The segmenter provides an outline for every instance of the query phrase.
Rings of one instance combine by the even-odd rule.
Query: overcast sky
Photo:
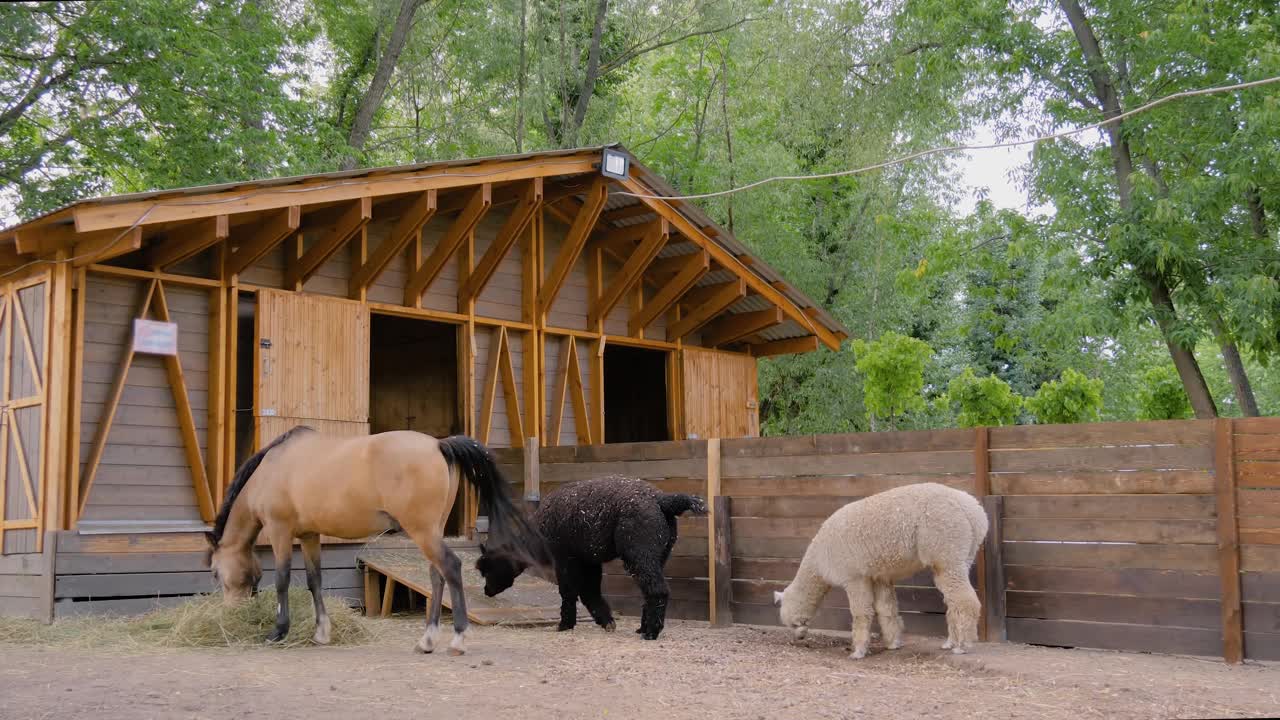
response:
[[[977,203],[984,188],[990,201],[998,208],[1027,210],[1027,194],[1020,186],[1014,175],[1018,169],[1029,161],[1031,144],[1019,147],[969,151],[955,158],[966,186],[964,198],[958,205],[959,210],[966,213],[971,211]],[[976,129],[973,136],[965,144],[983,144],[995,142],[996,136],[990,127],[984,126]]]

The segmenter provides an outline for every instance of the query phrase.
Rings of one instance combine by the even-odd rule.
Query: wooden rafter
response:
[[[458,291],[459,307],[464,303],[479,296],[502,260],[516,241],[528,227],[542,203],[542,178],[536,178],[527,183],[516,206],[469,276],[461,283]]]
[[[298,230],[301,220],[301,206],[293,205],[275,213],[265,222],[255,227],[252,235],[239,242],[231,241],[235,251],[225,253],[224,270],[226,276],[238,275]]]
[[[200,449],[192,410],[179,356],[164,356],[163,360],[174,401],[187,462],[192,475],[193,485],[202,519],[206,522],[213,522],[215,510]],[[83,484],[80,491],[78,513],[83,514],[97,470],[103,456],[114,418],[127,383],[127,378],[135,355],[131,333],[128,338],[109,394],[103,407],[85,466]],[[161,322],[170,322],[170,314],[162,283],[154,278],[149,285],[136,317],[145,319],[150,312]]]
[[[592,444],[591,423],[581,376],[581,370],[575,340],[572,336],[565,336],[560,355],[560,365],[556,386],[556,393],[552,410],[548,441],[549,445],[559,445],[562,427],[566,396],[570,397],[574,406],[576,432],[579,444],[586,445]]]
[[[77,232],[74,224],[47,225],[17,230],[14,236],[15,240],[14,249],[19,255],[45,255],[61,250],[71,251],[78,246],[85,252],[100,252],[120,242],[130,242],[140,228],[129,228],[109,229],[83,233]],[[136,236],[140,241],[141,235],[139,231]],[[73,256],[79,253],[72,252]]]
[[[356,298],[377,280],[393,258],[404,251],[414,239],[418,238],[421,228],[437,213],[437,191],[433,189],[419,194],[407,210],[403,213],[390,233],[377,248],[371,252],[369,258],[351,273],[348,290],[350,298]]]
[[[640,245],[634,250],[599,298],[591,298],[592,305],[589,309],[588,326],[593,328],[612,311],[619,301],[639,283],[645,270],[669,239],[669,224],[664,219],[640,226],[645,229]]]
[[[97,262],[102,262],[138,250],[142,243],[142,231],[139,226],[123,232],[113,231],[96,234],[96,237],[82,239],[74,243],[71,249],[72,267],[82,267]]]
[[[157,270],[164,270],[173,265],[195,256],[229,237],[229,216],[224,214],[199,221],[192,226],[181,228],[186,235],[180,239],[168,238],[151,250],[149,258],[150,266]]]
[[[691,287],[710,270],[710,257],[706,251],[699,251],[689,255],[680,256],[682,260],[682,269],[670,280],[638,311],[633,311],[627,331],[631,335],[638,334],[658,317],[669,310]]]
[[[367,196],[357,200],[342,214],[338,220],[319,237],[303,255],[293,262],[287,263],[284,279],[284,286],[288,288],[307,281],[326,261],[362,229],[372,218],[372,198]]]
[[[739,279],[735,279],[721,283],[709,284],[691,288],[680,300],[680,304],[686,308],[691,308],[702,304],[718,294],[725,291],[729,288],[736,287]]]
[[[538,298],[538,312],[544,316],[550,309],[554,300],[586,244],[586,240],[595,224],[607,200],[608,194],[608,184],[604,176],[596,176],[586,192],[586,200],[574,218],[569,230],[550,270],[541,285]]]
[[[702,345],[706,347],[716,347],[732,343],[782,323],[785,318],[780,308],[772,307],[764,310],[740,313],[720,318],[707,326],[702,335]]]
[[[817,350],[819,346],[819,339],[815,336],[809,336],[791,338],[765,343],[749,345],[751,355],[755,357],[764,357],[777,355],[803,353]]]
[[[408,306],[417,306],[423,293],[436,278],[449,260],[476,226],[492,204],[492,184],[484,183],[473,190],[466,206],[425,261],[414,269],[407,281],[404,296],[404,304]]]
[[[693,308],[690,312],[674,322],[670,323],[667,328],[667,340],[674,342],[697,330],[746,296],[746,281],[739,277],[735,282],[730,283],[724,288],[705,301]]]

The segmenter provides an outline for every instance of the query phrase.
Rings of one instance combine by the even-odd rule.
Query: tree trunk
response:
[[[731,125],[727,105],[728,82],[727,63],[728,42],[722,51],[721,56],[721,105],[726,145],[729,188],[734,188],[736,184],[734,169],[734,162]],[[734,234],[733,195],[727,195],[726,199],[727,207],[727,227],[730,234]]]
[[[379,60],[369,87],[359,101],[347,142],[349,148],[357,151],[362,150],[370,134],[374,115],[381,106],[388,86],[411,29],[415,13],[425,0],[402,0],[400,9],[385,49]],[[353,169],[357,164],[356,153],[349,153],[340,166],[344,170]]]
[[[598,0],[587,64],[578,92],[577,100],[568,127],[562,129],[562,149],[576,146],[580,129],[584,122],[590,100],[599,75],[602,38],[608,7],[608,0]]]
[[[1170,285],[1166,276],[1142,269],[1140,273],[1147,288],[1157,322],[1197,418],[1213,418],[1217,416],[1216,407],[1193,352],[1173,339],[1172,330],[1178,314],[1171,296]],[[1088,68],[1088,73],[1105,119],[1110,120],[1121,115],[1122,110],[1117,90],[1095,34],[1078,0],[1057,0],[1076,38]],[[1119,121],[1106,126],[1120,207],[1129,221],[1132,211],[1132,193],[1133,157]]]
[[[527,30],[526,20],[527,12],[527,0],[521,0],[520,7],[520,30],[518,71],[517,112],[515,134],[516,153],[524,152],[524,140],[525,124],[524,113],[526,82],[527,69],[526,56]]]
[[[1259,413],[1257,401],[1238,349],[1228,333],[1222,317],[1216,310],[1211,309],[1206,312],[1218,340],[1226,370],[1233,388],[1233,393],[1239,403],[1242,415],[1246,417],[1257,417]]]

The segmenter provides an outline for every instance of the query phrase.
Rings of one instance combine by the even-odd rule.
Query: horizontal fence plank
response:
[[[1262,516],[1280,518],[1280,490],[1272,489],[1238,489],[1237,494],[1237,511],[1240,516]]]
[[[111,598],[116,597],[208,593],[216,590],[211,574],[206,571],[196,572],[132,573],[58,576],[55,585],[56,598],[79,597]],[[354,568],[322,572],[323,588],[363,587],[363,575]],[[290,573],[291,583],[306,587],[305,570],[297,569]],[[258,589],[274,588],[274,572],[265,572]]]
[[[972,474],[974,470],[972,450],[945,451],[886,453],[764,457],[723,457],[721,472],[724,477],[784,477],[809,476],[839,476],[873,474],[887,475],[900,474]]]
[[[1280,462],[1272,461],[1246,461],[1236,463],[1237,486],[1243,488],[1280,488]]]
[[[1068,541],[1176,544],[1216,544],[1216,520],[1152,519],[1122,519],[1040,518],[1005,518],[1003,532],[1005,541]]]
[[[740,557],[734,556],[732,563],[733,580],[772,581],[788,584],[797,573],[800,563],[799,559],[761,558]],[[923,571],[894,582],[897,587],[935,587],[930,571]],[[971,573],[971,580],[976,580],[976,568]]]
[[[204,552],[179,552],[175,553],[125,553],[113,554],[91,553],[60,553],[57,557],[57,572],[59,576],[85,574],[184,572],[209,571],[204,565]],[[356,567],[355,557],[360,550],[359,546],[323,546],[322,551],[321,570]],[[271,572],[275,568],[273,552],[269,549],[260,547],[257,554],[264,571]],[[292,560],[292,568],[304,568],[304,560],[300,550],[295,550]]]
[[[720,443],[723,458],[771,457],[775,456],[921,452],[967,450],[972,448],[974,439],[973,430],[944,430],[884,432],[753,438],[726,438]]]
[[[202,532],[125,534],[83,535],[71,531],[58,533],[58,554],[67,553],[171,552],[202,552],[209,546]]]
[[[734,623],[770,626],[779,626],[778,608],[771,605],[740,603],[735,601],[731,604]],[[945,614],[905,612],[900,613],[907,633],[932,636],[945,636],[947,632]],[[808,626],[813,629],[848,632],[851,626],[851,616],[847,610],[831,608],[820,608]]]
[[[40,575],[0,575],[0,597],[12,597],[39,598],[46,596],[47,579]]]
[[[1123,494],[1208,494],[1214,491],[1214,479],[1211,472],[1200,470],[1149,471],[1104,471],[1093,472],[1045,472],[995,473],[990,476],[992,494],[1007,495]]]
[[[970,492],[974,490],[974,478],[972,474],[951,475],[883,475],[796,477],[751,477],[733,476],[726,473],[722,479],[722,494],[731,496],[736,503],[738,497],[807,496],[817,495],[828,496],[846,496],[852,499],[870,495],[901,486],[926,482],[934,482]]]
[[[1184,570],[1213,572],[1218,568],[1217,547],[1206,545],[1106,544],[1083,543],[1079,544],[1023,542],[1004,542],[1003,553],[1006,565],[1026,565],[1048,567],[1080,567],[1123,570],[1129,568]]]
[[[1274,572],[1241,572],[1241,597],[1244,602],[1280,602],[1280,573]]]
[[[1060,647],[1072,647],[1211,656],[1220,656],[1222,648],[1220,631],[1209,629],[1160,627],[1156,626],[1062,620],[1049,620],[1011,617],[1006,620],[1007,637],[1009,641]]]
[[[1243,633],[1245,657],[1252,660],[1273,661],[1280,661],[1280,633],[1271,633],[1251,632],[1247,630]]]
[[[811,540],[826,519],[820,518],[731,518],[731,529],[730,536],[733,541],[739,538],[795,538]]]
[[[709,618],[709,603],[705,600],[700,601],[688,600],[671,600],[668,605],[666,612],[666,619],[705,621]],[[643,605],[642,598],[630,596],[605,596],[606,600],[615,614],[622,616],[635,618],[640,616]],[[585,618],[579,620],[580,624],[585,624],[591,621]]]
[[[706,557],[689,556],[671,556],[664,567],[664,576],[670,578],[707,578],[708,566]],[[603,564],[603,573],[621,576],[629,576],[620,560],[616,560]]]
[[[0,617],[8,617],[42,619],[46,617],[47,609],[47,600],[42,597],[14,597],[0,596]]]
[[[1257,434],[1280,434],[1280,417],[1253,417],[1249,418],[1233,418],[1233,430],[1236,435]]]
[[[36,553],[21,553],[23,554],[0,555],[0,575],[17,575],[40,574],[44,572],[44,562],[43,555]]]
[[[1270,602],[1246,602],[1242,603],[1243,613],[1244,629],[1248,631],[1268,633],[1280,633],[1280,598],[1272,597]]]
[[[1280,518],[1270,517],[1240,517],[1237,522],[1239,538],[1242,543],[1262,545],[1280,545]]]
[[[991,450],[990,455],[990,468],[992,473],[1009,472],[1086,471],[1151,470],[1211,470],[1213,466],[1212,447],[1205,446],[1143,446],[1035,449],[1029,450]]]
[[[826,518],[842,507],[861,498],[857,497],[825,496],[791,496],[757,497],[746,496],[731,499],[730,513],[733,518],[755,517],[764,518]]]
[[[731,552],[734,557],[779,558],[785,558],[798,559],[802,558],[810,542],[810,538],[744,537],[731,533],[730,541],[731,547]]]
[[[1221,581],[1216,573],[1131,568],[1109,569],[1007,565],[1005,569],[1007,589],[1017,591],[1048,592],[1073,592],[1151,597],[1162,597],[1218,600],[1221,595]]]
[[[686,478],[705,479],[707,462],[702,459],[675,459],[673,460],[656,460],[612,462],[541,463],[540,474],[543,483],[569,482],[613,475],[620,475],[644,479],[655,478]]]
[[[1261,572],[1265,573],[1280,572],[1280,546],[1270,545],[1242,545],[1240,549],[1241,559],[1240,567],[1242,572]]]
[[[708,597],[708,584],[707,579],[667,578],[667,583],[672,600],[684,600],[705,601]],[[633,596],[637,598],[643,597],[635,581],[628,577],[615,575],[605,575],[602,582],[602,592],[607,596]]]
[[[1234,439],[1234,450],[1237,461],[1280,461],[1280,433],[1276,434],[1238,434]]]
[[[1209,445],[1212,435],[1212,421],[1171,420],[1173,421],[1117,422],[1059,425],[1031,425],[994,427],[989,430],[990,449],[994,450],[1017,449],[1095,447],[1145,445]]]
[[[60,618],[94,615],[111,616],[124,616],[141,615],[156,609],[173,607],[192,600],[190,596],[155,597],[76,601],[66,599],[58,601],[55,605],[55,617]],[[322,593],[328,600],[346,603],[350,606],[359,606],[363,597],[363,588],[359,587],[326,589]]]
[[[941,593],[934,587],[912,587],[896,586],[896,592],[900,612],[923,612],[944,613],[946,609]],[[744,580],[734,579],[732,583],[732,597],[734,602],[763,605],[770,605],[773,601],[773,593],[785,589],[787,582]],[[827,593],[820,607],[841,609],[848,611],[848,597],[844,588],[836,587]]]
[[[1034,618],[1056,620],[1079,620],[1083,621],[1190,628],[1221,629],[1220,603],[1215,600],[1098,595],[1082,593],[1052,593],[1009,591],[1005,595],[1007,618]]]
[[[1005,518],[1050,518],[1203,519],[1216,517],[1215,496],[1207,495],[1118,495],[1096,496],[1065,495],[1009,496],[1004,500]]]

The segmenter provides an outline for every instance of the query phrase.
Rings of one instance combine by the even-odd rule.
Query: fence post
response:
[[[707,461],[708,552],[709,623],[714,627],[725,627],[732,624],[731,597],[731,554],[729,542],[730,522],[729,499],[721,494],[721,476],[720,469],[721,459],[720,438],[711,438],[706,441]]]
[[[974,492],[979,501],[986,505],[986,499],[990,494],[989,459],[989,428],[981,426],[974,428]],[[990,606],[991,588],[1000,586],[992,586],[989,579],[991,563],[999,561],[999,556],[990,557],[991,553],[985,544],[979,551],[976,563],[977,591],[984,608]],[[984,612],[979,617],[978,635],[980,640],[985,641],[989,640],[990,630],[988,614]]]
[[[1240,575],[1240,563],[1234,454],[1234,421],[1229,418],[1218,418],[1215,422],[1214,466],[1217,519],[1217,539],[1221,588],[1221,605],[1223,636],[1223,656],[1226,663],[1237,664],[1242,662],[1244,654]]]
[[[981,499],[990,521],[989,529],[985,539],[982,554],[985,560],[979,580],[984,584],[983,612],[979,619],[985,630],[984,641],[1003,642],[1007,639],[1005,620],[1005,578],[1002,549],[1003,537],[1003,513],[1004,497],[999,495],[989,495]]]
[[[540,455],[538,438],[531,437],[526,439],[523,450],[523,495],[526,506],[530,511],[536,510],[540,502]]]

